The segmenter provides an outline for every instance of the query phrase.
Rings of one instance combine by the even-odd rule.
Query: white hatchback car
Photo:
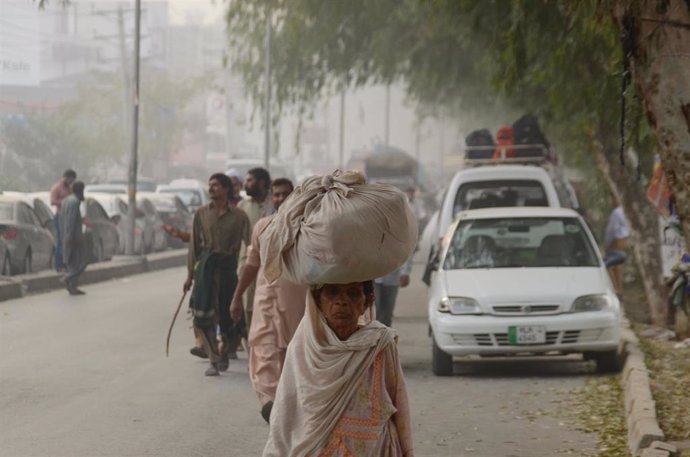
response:
[[[435,375],[452,374],[452,356],[478,355],[482,356],[557,353],[582,353],[586,359],[595,359],[599,372],[616,371],[621,368],[620,339],[620,305],[592,235],[581,217],[573,209],[522,207],[482,209],[462,212],[443,238],[441,255],[431,282],[428,307],[430,329],[433,342],[432,368]]]

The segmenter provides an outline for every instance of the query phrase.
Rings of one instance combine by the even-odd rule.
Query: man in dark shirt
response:
[[[228,352],[230,342],[238,340],[237,334],[243,323],[234,324],[229,314],[229,307],[237,282],[237,270],[239,253],[242,243],[249,244],[250,238],[250,224],[247,215],[241,210],[232,207],[230,200],[232,193],[232,183],[229,177],[220,172],[211,176],[209,180],[209,196],[211,200],[209,204],[198,209],[195,214],[188,254],[188,275],[183,287],[186,292],[194,285],[191,303],[195,329],[203,335],[204,348],[209,357],[210,365],[206,372],[206,376],[215,376],[228,369]],[[220,326],[222,344],[219,348],[216,342],[216,326]]]

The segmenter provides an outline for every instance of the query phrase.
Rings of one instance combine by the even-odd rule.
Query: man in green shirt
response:
[[[248,217],[243,211],[232,207],[230,201],[232,190],[232,183],[229,177],[219,172],[209,178],[209,196],[212,202],[196,210],[188,253],[188,275],[183,287],[186,292],[193,286],[191,304],[195,328],[203,337],[205,350],[209,357],[210,365],[206,372],[206,376],[216,376],[221,371],[227,370],[230,352],[235,350],[240,337],[239,333],[244,326],[244,322],[234,324],[229,314],[229,307],[237,282],[237,270],[239,253],[242,243],[249,245],[251,229]],[[216,336],[216,329],[219,325],[222,344],[218,346]]]

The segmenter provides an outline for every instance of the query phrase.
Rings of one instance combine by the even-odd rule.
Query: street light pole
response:
[[[267,7],[267,12],[265,38],[265,122],[264,166],[268,171],[270,163],[271,137],[271,34],[272,32],[270,7]]]
[[[133,113],[132,119],[131,146],[129,161],[128,186],[128,215],[127,238],[125,248],[126,255],[134,255],[134,237],[136,218],[136,191],[138,160],[138,126],[139,104],[139,84],[140,42],[140,34],[141,4],[140,0],[135,0],[135,23],[134,46],[134,65],[132,101]]]
[[[387,151],[389,144],[390,122],[390,84],[386,85],[385,102],[385,136],[384,134],[385,142],[385,147]]]
[[[341,170],[344,168],[344,129],[345,107],[345,90],[343,90],[340,95],[340,114],[339,137],[339,166]]]

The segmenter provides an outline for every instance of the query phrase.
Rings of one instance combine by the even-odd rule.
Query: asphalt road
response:
[[[0,303],[0,457],[125,457],[156,456],[177,457],[260,456],[268,432],[246,373],[246,353],[240,353],[240,360],[232,362],[229,371],[214,379],[203,376],[206,364],[187,353],[193,339],[187,318],[182,312],[172,336],[170,358],[165,358],[165,335],[180,294],[184,269],[172,269],[84,287],[86,297],[69,297],[63,290]],[[579,432],[564,414],[570,390],[584,385],[593,368],[575,358],[537,360],[507,359],[456,361],[455,377],[435,378],[430,371],[430,346],[425,319],[425,287],[416,279],[412,286],[400,292],[394,325],[400,332],[400,350],[411,399],[416,456],[537,457],[541,456],[580,455],[595,448],[596,436]]]

